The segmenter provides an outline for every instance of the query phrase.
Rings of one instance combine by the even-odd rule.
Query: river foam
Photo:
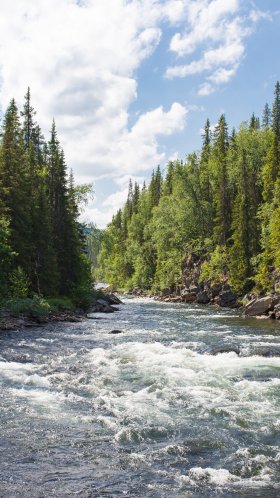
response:
[[[241,497],[245,496],[270,497],[279,496],[280,441],[279,437],[280,417],[280,358],[258,355],[259,349],[270,350],[280,344],[278,331],[270,324],[242,320],[235,312],[214,311],[199,306],[169,305],[144,299],[129,299],[118,313],[77,324],[50,325],[42,329],[23,332],[20,338],[15,334],[3,334],[0,364],[2,408],[0,418],[5,430],[5,436],[0,443],[1,497],[77,497],[122,496],[149,498],[173,498],[211,496]],[[117,328],[123,332],[113,337],[109,331]],[[218,351],[215,355],[209,354],[209,348]]]

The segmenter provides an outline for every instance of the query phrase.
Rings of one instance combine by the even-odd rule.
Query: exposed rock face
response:
[[[226,280],[222,282],[213,284],[210,282],[200,282],[201,268],[204,258],[196,254],[189,254],[182,263],[182,270],[183,282],[185,286],[181,293],[182,301],[187,303],[190,302],[196,302],[200,304],[212,304],[224,307],[231,307],[233,308],[238,306],[237,299]]]
[[[274,310],[275,306],[279,303],[280,303],[280,296],[265,296],[267,297],[260,298],[256,298],[250,301],[244,308],[244,315],[247,316],[257,316],[262,315]]]

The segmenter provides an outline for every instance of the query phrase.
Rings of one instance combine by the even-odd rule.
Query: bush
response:
[[[228,277],[228,255],[225,247],[223,246],[217,245],[214,251],[211,255],[210,261],[205,261],[202,265],[201,270],[201,274],[199,280],[200,283],[207,281],[211,282],[213,284],[217,284],[222,283],[226,281]]]
[[[19,298],[26,298],[28,294],[28,290],[30,286],[30,281],[23,269],[21,267],[17,267],[17,268],[13,270],[9,278],[9,283],[10,293],[11,297],[16,299]]]
[[[50,307],[50,311],[56,312],[61,311],[66,311],[64,310],[70,311],[74,311],[75,307],[71,299],[67,297],[63,297],[48,298],[47,301]]]
[[[11,313],[12,315],[17,316],[23,313],[33,317],[47,316],[50,310],[50,306],[48,302],[44,299],[38,295],[34,295],[33,298],[24,298],[12,299],[7,302],[5,307],[7,311]]]

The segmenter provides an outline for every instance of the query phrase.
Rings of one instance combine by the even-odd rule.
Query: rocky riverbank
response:
[[[103,298],[98,298],[86,312],[81,310],[73,311],[67,310],[52,312],[42,315],[36,315],[28,313],[21,313],[16,316],[8,312],[3,312],[0,318],[0,330],[17,330],[28,327],[28,328],[42,326],[49,323],[64,322],[80,322],[86,319],[96,319],[95,317],[90,315],[97,312],[102,313],[113,313],[119,309],[115,306],[122,303],[118,297],[111,293],[109,294],[104,294]]]

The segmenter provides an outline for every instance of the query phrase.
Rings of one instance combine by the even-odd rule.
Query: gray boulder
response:
[[[261,315],[267,313],[273,309],[277,301],[275,303],[275,297],[271,296],[265,296],[267,297],[260,298],[256,298],[250,301],[244,308],[244,315],[247,316],[256,316]]]
[[[206,291],[202,291],[197,294],[197,303],[202,304],[208,304],[210,301],[210,299],[207,292]]]
[[[217,304],[218,304],[222,307],[231,307],[236,306],[236,297],[231,290],[222,290],[216,300]]]

